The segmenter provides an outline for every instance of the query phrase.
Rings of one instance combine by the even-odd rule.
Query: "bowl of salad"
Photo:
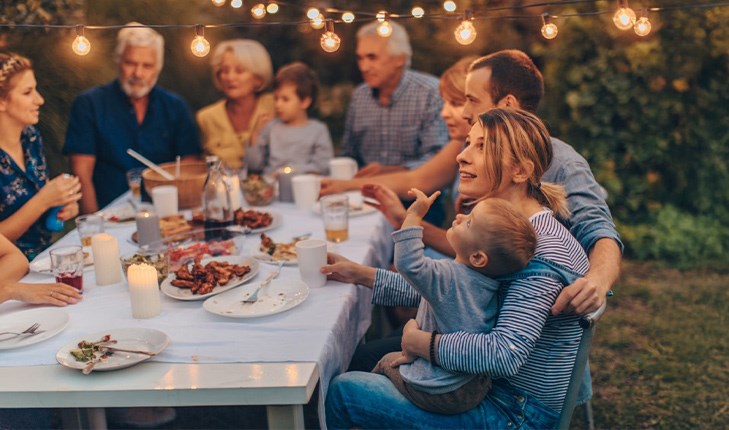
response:
[[[250,174],[246,178],[241,180],[241,189],[244,197],[247,203],[252,206],[265,206],[271,204],[276,195],[276,180],[271,176],[266,175]]]

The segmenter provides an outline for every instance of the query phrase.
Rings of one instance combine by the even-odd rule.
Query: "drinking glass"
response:
[[[141,194],[142,174],[145,168],[134,168],[126,171],[126,176],[128,185],[133,197],[137,202],[141,202]]]
[[[91,246],[91,239],[94,235],[105,232],[103,216],[91,214],[93,215],[82,215],[77,217],[75,221],[78,233],[83,247],[87,247]]]
[[[327,240],[333,242],[338,243],[348,239],[348,225],[349,203],[349,197],[345,194],[333,195],[320,198],[321,210]]]
[[[68,246],[50,250],[51,270],[55,276],[56,282],[63,283],[72,286],[78,290],[83,292],[83,279],[84,255],[81,246]]]

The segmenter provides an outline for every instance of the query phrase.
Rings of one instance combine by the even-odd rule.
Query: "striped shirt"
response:
[[[375,162],[385,165],[403,165],[409,168],[417,167],[438,152],[448,140],[448,131],[445,123],[440,114],[443,103],[438,91],[438,80],[434,76],[406,69],[388,105],[381,105],[376,92],[365,84],[361,85],[353,92],[346,119],[341,155],[355,158],[361,166]]]
[[[578,315],[551,316],[550,309],[564,285],[548,277],[534,276],[523,280],[512,281],[506,288],[503,302],[496,325],[492,331],[486,334],[460,332],[442,335],[438,347],[438,359],[442,367],[449,371],[476,374],[487,374],[493,377],[504,377],[515,386],[531,394],[556,411],[560,411],[568,386],[582,331],[578,324]],[[535,254],[563,265],[579,273],[585,273],[590,266],[587,257],[581,246],[553,216],[551,211],[545,210],[533,215],[530,219],[539,237]],[[373,303],[391,306],[416,306],[419,301],[417,293],[396,273],[378,270],[374,288]]]

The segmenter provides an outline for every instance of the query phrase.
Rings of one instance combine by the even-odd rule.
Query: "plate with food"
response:
[[[52,275],[51,267],[51,263],[50,256],[46,254],[47,255],[36,257],[29,265],[30,271],[34,272],[48,275]],[[84,263],[84,272],[89,271],[93,269],[93,256],[91,251],[91,247],[83,247]]]
[[[202,305],[205,310],[214,314],[232,318],[254,318],[272,315],[287,311],[299,305],[307,299],[309,292],[308,286],[300,280],[286,279],[274,280],[259,292],[258,299],[255,303],[243,303],[258,286],[257,283],[208,298]]]
[[[13,349],[35,344],[51,338],[55,336],[66,328],[69,323],[70,319],[68,312],[62,309],[42,307],[30,309],[14,312],[0,316],[0,337],[0,350]]]
[[[247,209],[239,208],[234,213],[234,224],[240,226],[249,228],[251,233],[256,234],[271,230],[279,227],[282,223],[283,218],[281,214],[272,210],[265,210]]]
[[[97,212],[96,215],[100,215],[104,220],[105,223],[112,225],[125,223],[129,223],[135,221],[137,210],[130,204],[127,204],[119,206],[107,208]],[[152,205],[144,205],[150,207]]]
[[[242,235],[230,239],[226,239],[202,241],[195,241],[191,243],[181,244],[173,247],[165,248],[169,244],[151,244],[148,250],[154,250],[163,249],[168,258],[169,272],[176,271],[184,265],[191,263],[198,257],[211,257],[237,255],[240,249],[240,245],[235,242],[239,238],[246,238]]]
[[[146,360],[162,352],[168,346],[170,339],[166,334],[158,330],[145,328],[122,328],[120,329],[113,329],[85,336],[61,348],[56,354],[56,360],[63,366],[80,370],[85,374],[95,371],[106,371],[127,368]]]
[[[254,258],[237,256],[224,256],[205,258],[197,257],[193,263],[184,265],[169,275],[160,286],[163,293],[169,297],[179,300],[189,301],[202,300],[214,295],[230,290],[247,282],[258,273],[259,265]]]
[[[254,258],[260,261],[271,264],[276,264],[283,261],[284,265],[291,266],[298,264],[295,247],[297,241],[285,242],[277,242],[275,241],[264,233],[261,233],[261,240],[258,251],[253,254]]]

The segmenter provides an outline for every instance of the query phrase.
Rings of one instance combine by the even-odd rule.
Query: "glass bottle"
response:
[[[229,184],[222,171],[221,163],[218,156],[211,155],[206,157],[206,161],[208,168],[208,174],[203,189],[203,208],[205,232],[205,240],[222,239],[227,239],[228,237],[224,228],[232,225],[233,217],[233,211],[231,210],[230,191]]]

